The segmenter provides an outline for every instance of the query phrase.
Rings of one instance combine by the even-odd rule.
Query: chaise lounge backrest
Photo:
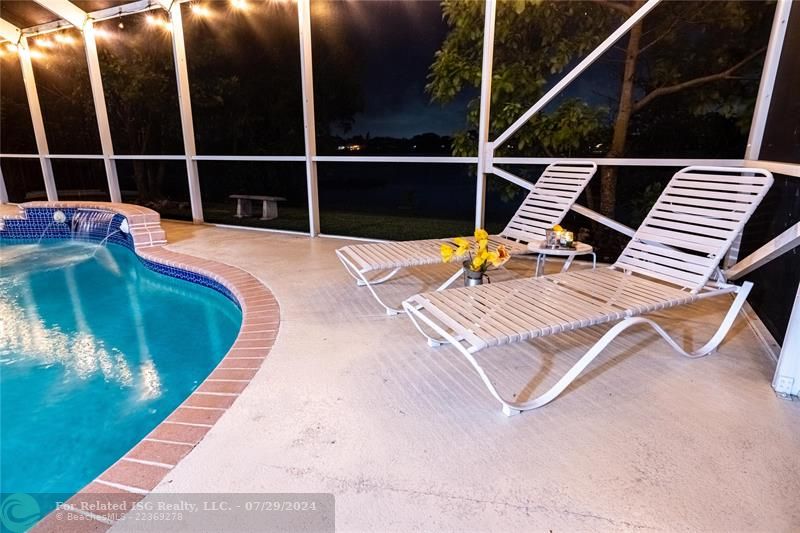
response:
[[[546,168],[503,231],[500,236],[517,241],[528,242],[545,239],[545,231],[561,220],[582,192],[595,173],[598,165],[590,161],[574,161],[570,162],[556,162]]]
[[[675,174],[615,264],[619,268],[662,280],[697,292],[705,285],[728,249],[773,183],[772,174],[766,170],[754,168],[691,166],[683,169]]]

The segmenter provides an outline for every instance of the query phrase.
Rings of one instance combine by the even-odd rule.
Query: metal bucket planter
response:
[[[484,273],[479,271],[474,271],[469,268],[470,261],[466,261],[463,263],[464,269],[464,283],[465,287],[470,287],[479,285],[483,285]]]

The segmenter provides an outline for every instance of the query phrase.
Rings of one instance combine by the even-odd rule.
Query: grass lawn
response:
[[[322,210],[320,214],[321,220],[321,231],[326,234],[397,240],[405,240],[431,238],[453,235],[470,235],[473,230],[472,220],[394,215],[345,211]],[[258,212],[255,216],[244,218],[236,218],[232,206],[225,204],[204,204],[204,217],[207,222],[252,227],[308,232],[308,210],[301,208],[279,206],[279,218],[267,221],[260,220]]]

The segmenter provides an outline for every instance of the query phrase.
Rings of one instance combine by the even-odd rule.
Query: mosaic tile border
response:
[[[0,231],[0,242],[27,243],[33,242],[68,239],[72,238],[72,225],[75,215],[82,210],[89,210],[113,213],[112,208],[102,207],[28,207],[24,204],[22,216],[10,218],[6,217]],[[106,226],[82,235],[80,239],[95,242],[106,240],[110,244],[123,246],[133,251],[162,244],[166,242],[163,238],[153,239],[144,239],[144,245],[136,245],[134,231],[141,230],[129,222],[129,233],[121,232],[120,227],[127,216],[116,212],[110,223]],[[137,254],[137,257],[146,268],[164,275],[208,287],[218,292],[239,306],[239,302],[228,288],[212,278],[187,270],[161,264],[155,261],[149,261]],[[53,223],[53,216],[56,211],[62,211],[67,219],[62,223]],[[149,237],[158,233],[148,226],[148,231],[138,233]],[[155,224],[150,221],[149,226]]]
[[[0,234],[32,210],[38,216],[36,209],[67,209],[90,208],[111,211],[127,219],[131,228],[130,239],[126,244],[148,267],[165,274],[187,279],[219,290],[239,305],[243,315],[240,332],[227,354],[191,395],[141,441],[94,480],[68,500],[66,510],[49,514],[32,529],[38,532],[99,532],[108,530],[119,517],[110,513],[97,514],[80,510],[83,503],[101,501],[126,504],[128,508],[145,497],[205,436],[246,388],[271,350],[278,334],[280,323],[279,305],[273,294],[256,278],[244,270],[218,262],[178,253],[165,248],[166,241],[158,213],[139,206],[94,202],[34,202],[22,205],[24,213],[15,217],[3,217]]]

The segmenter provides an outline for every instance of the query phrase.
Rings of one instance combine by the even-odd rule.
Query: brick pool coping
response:
[[[242,309],[242,326],[232,346],[217,366],[198,387],[166,418],[135,446],[101,474],[67,501],[68,509],[80,509],[83,503],[93,503],[113,495],[113,502],[125,505],[127,509],[145,497],[203,438],[249,384],[274,344],[280,325],[279,305],[273,294],[255,277],[242,269],[218,262],[179,253],[164,248],[166,241],[159,214],[144,207],[126,204],[101,202],[28,202],[20,207],[92,208],[109,210],[127,217],[134,243],[134,252],[143,259],[201,274],[216,281],[231,291]],[[34,527],[36,532],[105,531],[120,517],[118,512],[78,513],[80,520],[66,520],[67,512],[51,512]]]

